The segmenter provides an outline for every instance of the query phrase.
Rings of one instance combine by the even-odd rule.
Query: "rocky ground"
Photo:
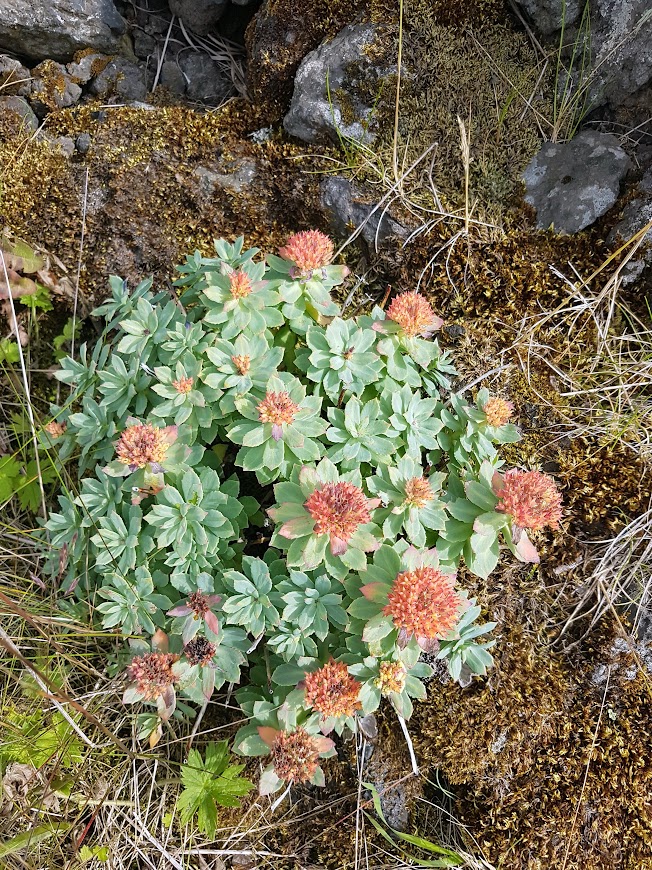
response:
[[[55,308],[40,316],[40,337],[35,339],[28,308],[19,315],[18,336],[32,354],[35,411],[45,415],[51,391],[52,341],[75,308],[83,317],[103,295],[109,273],[133,282],[151,274],[166,287],[186,252],[210,252],[213,238],[239,236],[270,251],[296,230],[318,226],[342,241],[355,234],[342,253],[362,282],[345,287],[352,311],[379,300],[392,288],[423,290],[446,320],[444,338],[460,362],[460,387],[483,373],[515,403],[525,440],[510,450],[509,461],[552,472],[564,489],[564,530],[540,542],[545,556],[538,572],[506,568],[485,584],[469,578],[468,587],[499,626],[495,671],[465,688],[436,678],[410,726],[424,780],[411,779],[405,744],[394,723],[382,719],[364,777],[389,790],[385,810],[394,827],[435,839],[446,829],[455,846],[508,870],[644,870],[652,867],[649,717],[652,676],[646,562],[633,571],[632,560],[644,546],[650,525],[627,537],[616,561],[601,562],[607,545],[650,509],[649,394],[639,375],[650,351],[633,348],[632,333],[648,330],[652,264],[652,17],[647,0],[590,0],[586,13],[580,0],[404,0],[402,22],[394,0],[142,0],[138,3],[105,0],[0,0],[0,225],[50,256]],[[327,797],[305,789],[278,820],[261,817],[237,847],[261,852],[250,866],[290,866],[353,867],[355,862],[357,779],[352,747],[344,746],[331,766]],[[627,416],[600,392],[625,353],[633,356]],[[637,607],[610,607],[593,619],[616,573]],[[141,857],[115,867],[167,866],[142,834]],[[63,840],[56,860],[44,858],[38,866],[71,866],[70,842]],[[120,826],[109,805],[101,836],[114,843]],[[2,374],[7,427],[15,381]],[[227,813],[223,827],[241,831],[240,820]],[[447,811],[459,822],[453,835],[442,821]],[[7,318],[0,337],[11,337],[16,327]],[[109,724],[111,713],[99,705],[94,714]]]

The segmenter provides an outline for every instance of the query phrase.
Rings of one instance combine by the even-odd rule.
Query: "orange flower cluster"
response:
[[[272,756],[274,770],[279,779],[290,782],[309,782],[317,771],[320,751],[320,738],[309,735],[304,729],[298,728],[295,732],[289,733],[281,731],[277,732],[272,747]]]
[[[345,664],[331,660],[321,668],[307,675],[304,679],[306,704],[320,713],[325,717],[336,716],[353,716],[357,710],[361,709],[361,704],[358,699],[361,683],[349,674]]]
[[[150,652],[134,658],[127,669],[128,676],[135,684],[137,689],[141,694],[144,700],[150,701],[155,700],[165,692],[176,680],[171,666],[179,659],[178,655],[160,652]]]
[[[151,463],[162,463],[169,448],[170,444],[165,432],[152,424],[137,424],[127,427],[122,433],[116,445],[116,452],[119,461],[126,465],[130,465],[142,468]]]
[[[192,389],[194,381],[193,377],[183,377],[179,379],[172,382],[172,386],[176,389],[178,393],[183,394],[189,393]]]
[[[257,409],[260,421],[264,423],[270,423],[278,425],[292,423],[296,414],[299,410],[299,406],[292,400],[287,392],[268,392],[263,400],[258,404]]]
[[[464,600],[454,589],[454,575],[446,574],[433,567],[426,566],[398,574],[388,597],[388,602],[382,613],[391,616],[396,627],[405,630],[406,634],[430,640],[443,637],[454,628],[464,607]]]
[[[234,271],[229,275],[230,291],[233,298],[240,299],[245,298],[252,292],[253,288],[249,276],[243,271]]]
[[[44,429],[51,437],[56,438],[61,436],[65,433],[67,426],[66,422],[61,423],[57,421],[53,420],[44,425]]]
[[[315,270],[326,266],[331,262],[334,252],[333,244],[327,236],[316,230],[310,230],[297,233],[289,237],[285,246],[279,249],[279,255],[284,259],[293,261],[302,274],[310,274]]]
[[[562,516],[561,495],[554,480],[549,476],[537,471],[522,471],[513,468],[500,477],[495,491],[500,500],[496,509],[510,515],[517,527],[535,531],[548,527],[557,529]]]
[[[424,507],[426,503],[434,499],[434,495],[432,489],[428,480],[423,477],[414,477],[407,481],[405,487],[405,500],[407,504],[419,508]]]
[[[416,292],[406,292],[394,298],[387,311],[387,317],[397,323],[408,337],[414,337],[418,335],[429,335],[441,327],[442,321],[436,316],[432,307],[425,297]]]
[[[499,397],[490,397],[485,404],[483,410],[486,417],[486,421],[490,426],[497,427],[505,425],[511,418],[514,412],[514,407],[513,403]]]
[[[250,356],[246,355],[237,355],[230,357],[233,363],[239,374],[243,376],[247,375],[250,369]]]
[[[311,516],[315,521],[315,534],[325,534],[345,542],[351,538],[361,524],[365,524],[370,522],[371,517],[367,499],[360,488],[349,482],[343,481],[336,483],[326,483],[312,493],[305,502],[305,506]]]

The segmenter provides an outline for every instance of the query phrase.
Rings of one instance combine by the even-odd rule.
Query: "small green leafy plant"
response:
[[[321,760],[336,754],[332,734],[354,729],[385,700],[406,720],[432,672],[423,652],[445,661],[454,680],[487,673],[495,623],[480,623],[481,606],[458,586],[456,571],[462,560],[470,572],[487,578],[505,549],[527,563],[539,560],[528,534],[559,525],[562,504],[554,480],[536,471],[504,470],[495,446],[519,439],[510,402],[480,389],[473,404],[449,389],[455,367],[434,336],[442,323],[426,298],[415,292],[400,293],[386,309],[346,319],[330,292],[347,277],[346,267],[333,265],[333,244],[324,234],[312,230],[292,236],[276,256],[244,249],[243,240],[216,242],[216,257],[188,256],[176,283],[179,299],[153,292],[150,280],[130,291],[119,278],[110,278],[111,296],[95,313],[106,319],[106,329],[95,347],[80,346],[78,359],[63,358],[57,377],[71,392],[41,436],[69,468],[77,461],[79,485],[59,496],[60,508],[47,521],[45,557],[64,594],[62,608],[130,637],[124,702],[142,705],[137,733],[155,746],[165,721],[191,713],[188,703],[205,704],[220,687],[232,683],[247,722],[235,737],[235,752],[267,758],[259,789],[270,794],[299,782],[324,783]],[[204,831],[214,830],[214,804],[229,795],[225,748],[213,748],[203,763],[195,752],[184,773],[186,818],[198,811]]]
[[[221,741],[217,743],[212,742],[207,745],[204,760],[198,750],[191,749],[186,763],[181,770],[181,778],[183,789],[177,800],[177,806],[183,823],[189,823],[196,814],[198,829],[210,839],[214,839],[217,823],[217,805],[228,807],[238,806],[241,798],[247,794],[254,786],[250,781],[240,776],[244,768],[243,764],[231,765],[227,741]]]

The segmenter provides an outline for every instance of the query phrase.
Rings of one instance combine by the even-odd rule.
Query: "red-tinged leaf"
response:
[[[290,540],[306,536],[311,534],[314,528],[314,521],[306,512],[303,515],[287,521],[280,527],[279,534],[284,537]]]
[[[186,605],[179,605],[168,611],[166,615],[173,617],[180,617],[189,615],[192,611],[190,607]]]
[[[315,744],[320,754],[327,752],[333,749],[335,745],[333,740],[329,738],[325,737],[316,738]]]
[[[274,742],[279,731],[269,726],[258,726],[257,730],[259,735],[263,742],[271,748]]]
[[[496,471],[493,475],[492,480],[492,488],[495,494],[499,494],[503,487],[503,477],[500,473]]]
[[[523,562],[536,564],[540,563],[540,557],[535,547],[529,539],[526,532],[523,531],[517,544],[515,550],[517,558]]]
[[[219,622],[216,616],[213,612],[209,610],[204,616],[204,620],[207,627],[216,637],[219,633]]]
[[[348,548],[348,542],[331,534],[330,541],[330,549],[333,556],[340,556],[346,552]]]
[[[202,680],[202,691],[204,696],[208,701],[211,697],[215,686],[215,669],[211,667],[206,667],[203,669]]]
[[[390,587],[386,584],[377,581],[375,582],[367,583],[360,588],[362,595],[369,601],[376,603],[386,603],[387,595]]]
[[[169,649],[169,640],[167,635],[164,630],[158,628],[152,637],[151,644],[154,651],[167,653]]]

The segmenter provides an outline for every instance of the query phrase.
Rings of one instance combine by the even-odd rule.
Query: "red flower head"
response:
[[[442,327],[443,321],[436,316],[432,307],[425,297],[416,292],[407,292],[395,297],[387,311],[387,318],[397,323],[408,337],[414,337],[418,335],[428,336]]]
[[[401,693],[405,687],[407,672],[404,664],[399,661],[384,661],[380,663],[378,678],[374,682],[384,696],[385,695],[394,692]]]
[[[513,417],[514,407],[513,403],[499,397],[490,397],[485,404],[482,410],[484,411],[486,417],[486,421],[490,426],[497,427],[503,426]]]
[[[383,614],[391,616],[395,626],[407,637],[414,635],[420,643],[424,641],[433,641],[446,635],[455,627],[466,605],[466,600],[454,589],[455,575],[443,573],[435,567],[425,566],[398,574],[388,595],[388,603],[383,610]]]
[[[407,481],[405,487],[405,501],[408,505],[420,508],[424,507],[429,501],[433,500],[434,496],[432,489],[428,480],[423,477],[414,477]]]
[[[251,281],[248,275],[243,271],[235,271],[230,273],[229,278],[230,288],[230,292],[233,298],[240,299],[247,297],[251,293],[253,289]]]
[[[279,249],[279,255],[284,259],[293,261],[302,275],[309,275],[315,270],[327,266],[333,258],[334,249],[331,240],[318,230],[311,230],[297,233],[289,237],[285,246]]]
[[[67,426],[66,422],[61,423],[57,421],[53,420],[44,425],[44,429],[51,437],[56,438],[61,436],[65,433]]]
[[[232,362],[240,375],[244,376],[248,374],[250,367],[250,356],[246,355],[236,355],[231,357]]]
[[[172,385],[178,393],[183,394],[189,393],[192,389],[194,381],[193,377],[183,377],[179,379],[172,382]]]
[[[305,502],[305,507],[315,522],[314,530],[316,534],[326,534],[330,535],[331,552],[335,555],[340,555],[346,551],[348,542],[360,525],[369,523],[371,519],[370,509],[376,506],[377,502],[366,498],[361,489],[349,482],[342,481],[335,483],[326,483],[314,490]]]
[[[361,703],[358,701],[361,683],[349,674],[345,664],[331,660],[321,668],[305,676],[303,683],[305,690],[305,703],[320,713],[324,717],[353,716],[357,710],[361,709]]]
[[[257,409],[260,421],[264,423],[272,423],[272,436],[277,442],[282,436],[282,425],[292,423],[297,413],[300,409],[298,405],[292,400],[287,392],[284,391],[280,392],[268,392],[263,400],[258,404]]]
[[[135,656],[127,670],[128,675],[143,700],[152,701],[166,694],[173,685],[176,679],[171,666],[179,659],[178,655],[162,652],[150,652],[139,656]]]
[[[120,462],[134,468],[143,468],[150,464],[160,466],[163,462],[167,452],[176,434],[176,427],[159,428],[150,423],[144,424],[137,423],[127,427],[122,433],[116,445],[116,453]]]
[[[494,477],[494,491],[500,499],[496,509],[509,515],[517,527],[536,531],[548,527],[557,529],[562,516],[561,496],[553,479],[549,476],[536,471],[521,471],[513,468],[502,475],[497,473]]]

